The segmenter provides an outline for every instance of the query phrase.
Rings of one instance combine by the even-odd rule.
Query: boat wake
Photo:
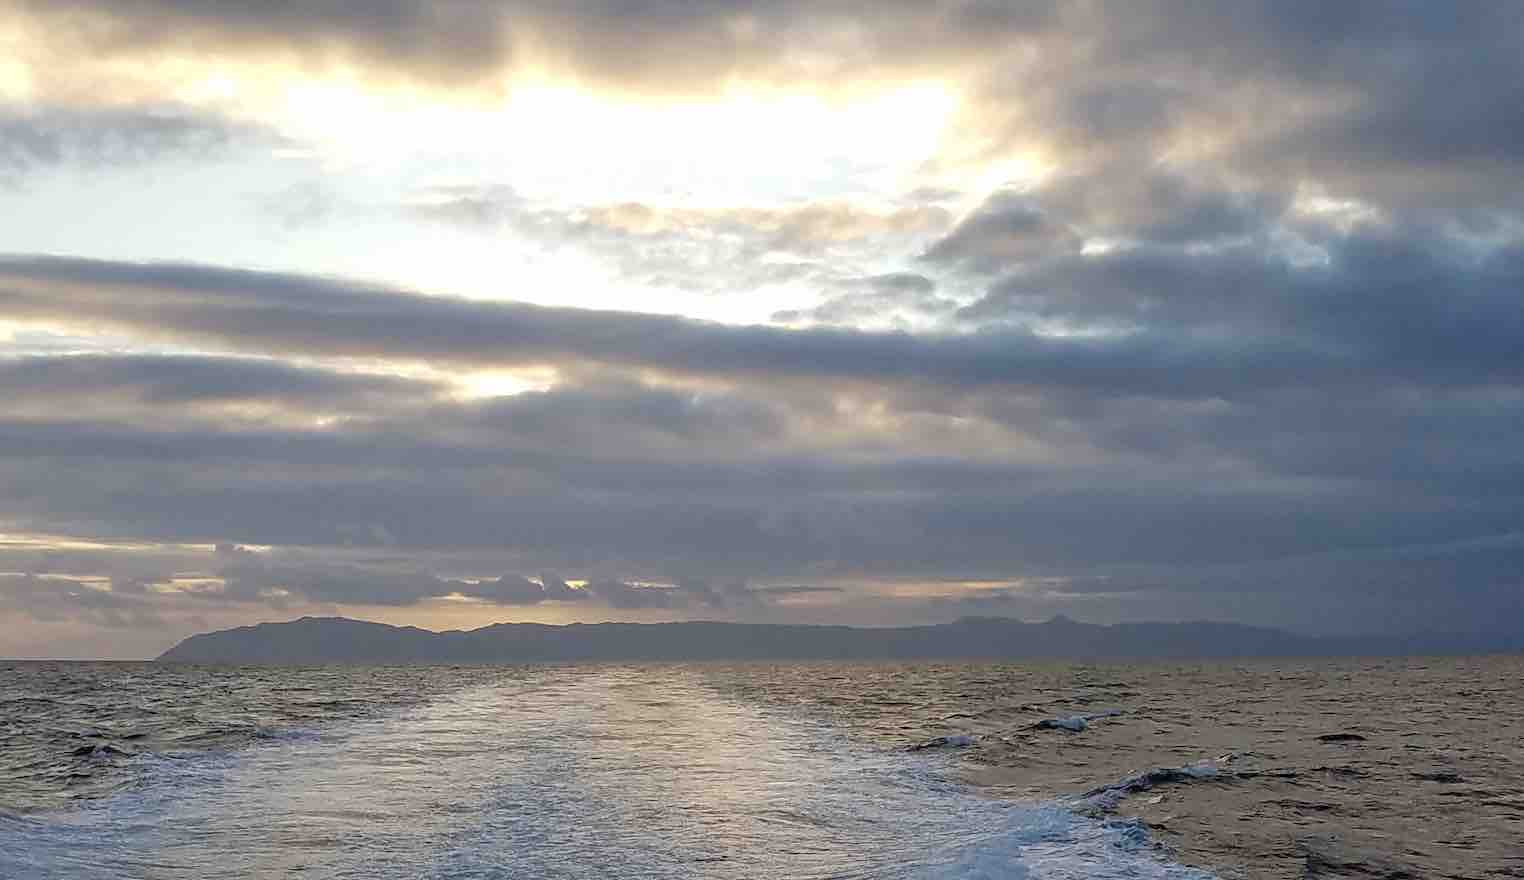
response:
[[[948,779],[943,756],[875,749],[848,741],[827,726],[720,696],[691,670],[597,667],[521,673],[380,717],[306,735],[263,740],[245,749],[143,757],[139,784],[101,799],[55,813],[0,816],[0,876],[48,880],[236,878],[451,878],[874,878],[878,880],[939,880],[943,878],[1207,878],[1206,874],[1164,861],[1136,824],[1085,816],[1060,803],[1024,803],[987,799]]]

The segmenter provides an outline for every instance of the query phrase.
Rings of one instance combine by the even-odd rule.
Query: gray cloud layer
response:
[[[1100,336],[1050,336],[1018,328],[939,336],[716,325],[660,316],[455,300],[303,277],[182,265],[134,265],[70,259],[13,257],[0,261],[0,303],[12,317],[55,322],[83,317],[160,338],[290,354],[398,358],[500,366],[576,360],[662,369],[685,374],[767,374],[957,385],[1037,385],[1159,397],[1225,395],[1245,390],[1323,383],[1406,381],[1425,384],[1517,376],[1520,320],[1512,299],[1524,277],[1524,249],[1508,248],[1477,259],[1458,242],[1381,234],[1326,241],[1327,261],[1304,265],[1251,247],[1198,256],[1184,251],[1126,250],[1114,256],[1043,262],[1034,281],[1019,273],[969,311],[976,319],[997,316],[1009,304],[1124,330]],[[1139,322],[1145,308],[1149,315],[1187,320]]]
[[[1069,171],[1108,172],[1118,183],[1166,156],[1250,180],[1322,184],[1332,190],[1471,214],[1520,205],[1519,156],[1524,155],[1523,62],[1524,26],[1512,2],[1474,2],[1458,8],[1421,2],[1236,0],[1205,7],[1180,0],[1129,3],[1121,7],[1083,3],[890,2],[760,3],[731,0],[548,3],[537,0],[393,0],[383,3],[325,2],[254,7],[242,2],[6,0],[15,18],[56,43],[37,57],[117,58],[172,50],[213,56],[297,60],[318,71],[327,63],[355,66],[371,77],[497,88],[519,63],[545,66],[608,87],[665,93],[721,90],[737,77],[816,88],[822,83],[942,76],[973,84],[964,125],[990,153],[1023,146],[1060,156]]]
[[[0,422],[1,516],[37,531],[140,540],[391,547],[393,552],[512,550],[519,571],[559,570],[591,579],[585,598],[619,609],[738,609],[767,604],[767,593],[712,605],[703,591],[629,586],[626,577],[665,583],[896,577],[1055,577],[1074,601],[1131,602],[1152,595],[1152,609],[1195,608],[1233,594],[1250,609],[1349,583],[1351,610],[1376,601],[1395,625],[1433,619],[1479,624],[1514,610],[1518,595],[1499,560],[1517,552],[1512,543],[1478,554],[1465,542],[1513,533],[1524,509],[1524,471],[1513,451],[1524,438],[1524,393],[1507,352],[1524,345],[1507,305],[1518,258],[1506,250],[1466,262],[1453,241],[1384,232],[1374,240],[1349,235],[1299,283],[1295,265],[1236,253],[1160,258],[1154,270],[1112,274],[1114,262],[1154,257],[1146,249],[1041,264],[1038,272],[1083,273],[1088,296],[1054,296],[1073,319],[1161,323],[1143,356],[1130,336],[1055,339],[998,331],[963,337],[725,327],[657,317],[454,301],[291,276],[26,258],[6,262],[2,298],[18,313],[63,320],[67,314],[147,329],[148,319],[187,340],[319,357],[356,356],[499,364],[557,361],[573,371],[552,391],[481,401],[447,401],[426,384],[237,359],[106,358],[9,363],[0,379],[85,400],[134,393],[131,417],[80,409]],[[404,604],[451,591],[504,605],[547,601],[531,580],[323,566],[247,580],[320,600]],[[344,410],[359,393],[364,417],[276,429],[194,417],[216,400],[262,396],[295,408]],[[1428,593],[1369,553],[1439,545],[1422,553]],[[1243,341],[1281,333],[1291,342],[1260,370],[1245,369]],[[1031,309],[1002,281],[978,310]],[[669,372],[663,387],[617,376],[635,366]],[[974,424],[989,442],[975,455],[953,441]],[[854,415],[863,404],[893,421],[879,429]],[[1226,334],[1219,347],[1199,348],[1194,335]],[[1397,278],[1428,278],[1432,286],[1395,287]],[[1103,297],[1105,277],[1132,279]],[[1339,361],[1299,356],[1333,350]]]
[[[293,365],[284,361],[250,358],[141,354],[73,354],[0,359],[0,390],[13,404],[30,398],[55,403],[71,397],[104,398],[136,404],[178,405],[199,403],[276,401],[358,405],[370,400],[432,397],[445,390],[440,383],[384,375],[343,372]]]
[[[729,74],[800,83],[827,72],[867,79],[936,72],[969,85],[952,140],[980,155],[940,157],[931,167],[1030,153],[1056,166],[1050,175],[976,194],[965,217],[913,198],[879,214],[837,204],[685,211],[628,203],[553,211],[524,204],[512,191],[465,187],[408,210],[587,250],[637,280],[667,279],[697,253],[681,283],[724,295],[782,278],[820,286],[819,305],[778,312],[779,326],[732,326],[655,315],[462,300],[339,279],[192,265],[16,255],[0,259],[0,319],[192,347],[200,355],[41,356],[0,362],[0,524],[20,532],[226,547],[218,553],[69,554],[0,549],[0,606],[118,626],[150,625],[173,599],[144,586],[221,579],[221,589],[186,588],[186,602],[262,605],[300,601],[408,606],[449,593],[498,606],[572,605],[653,614],[786,615],[789,602],[831,598],[861,610],[858,588],[898,581],[946,585],[950,598],[875,601],[884,622],[976,612],[1238,617],[1306,627],[1485,628],[1520,619],[1524,504],[1524,173],[1524,20],[1514,4],[1257,2],[1106,5],[662,3],[317,3],[253,12],[247,3],[19,3],[40,22],[65,13],[105,23],[81,38],[106,55],[173,46],[356,62],[378,75],[450,84],[491,79],[529,53],[596,81],[652,92],[716,89]],[[221,140],[194,127],[79,117],[0,119],[0,165],[31,168],[76,153],[116,158]],[[554,376],[545,391],[470,401],[443,383],[386,375],[389,366],[423,363],[439,371],[535,367]],[[856,250],[892,238],[923,242],[900,266],[862,269]],[[865,331],[852,326],[930,326],[935,332]]]
[[[343,0],[256,7],[234,1],[133,0],[129,2],[7,0],[20,14],[54,27],[70,21],[90,23],[71,34],[74,47],[123,56],[146,49],[297,57],[310,63],[360,63],[379,75],[447,84],[490,81],[524,61],[561,69],[600,83],[665,90],[711,90],[714,81],[730,77],[792,78],[809,72],[867,73],[902,64],[912,51],[945,59],[961,50],[993,45],[1041,26],[1050,17],[1042,3],[1001,10],[985,3],[807,2],[756,3],[751,0],[704,0],[700,2],[584,0],[551,3],[546,0],[389,0],[380,3]],[[928,28],[941,39],[927,43]]]
[[[119,107],[102,109],[50,107],[19,109],[0,103],[0,183],[18,183],[33,173],[62,166],[84,169],[127,166],[165,159],[202,160],[224,156],[239,148],[276,146],[283,142],[276,134],[256,125],[233,121],[187,108],[173,106]]]

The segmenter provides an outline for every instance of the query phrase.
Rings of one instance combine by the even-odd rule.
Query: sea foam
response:
[[[950,780],[943,756],[872,748],[849,741],[829,726],[721,696],[695,670],[602,668],[551,670],[466,690],[395,713],[314,735],[262,740],[242,749],[146,760],[139,785],[73,810],[0,819],[0,876],[44,880],[284,878],[299,869],[306,878],[438,878],[444,880],[615,878],[722,880],[763,877],[869,880],[994,880],[998,878],[1205,878],[1205,874],[1164,861],[1138,827],[1085,817],[1065,805],[988,799]]]

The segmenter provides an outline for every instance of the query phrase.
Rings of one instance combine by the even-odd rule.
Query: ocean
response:
[[[1253,751],[1219,753],[1233,679],[1272,678],[1316,696],[1301,667],[1165,666],[1142,667],[850,664],[689,664],[486,667],[206,667],[163,664],[16,663],[0,666],[0,878],[30,878],[518,878],[1184,878],[1280,876],[1248,843],[1237,862],[1231,848],[1193,848],[1179,837],[1192,822],[1131,815],[1125,804],[1189,813],[1193,797],[1219,825],[1241,825],[1243,818],[1217,808],[1264,784],[1297,783],[1295,772]],[[1358,775],[1367,737],[1320,713],[1318,723],[1297,731],[1313,759]],[[1486,786],[1505,824],[1524,804],[1514,755],[1493,767]],[[1474,692],[1519,670],[1515,660],[1435,663],[1443,677],[1465,676]],[[1421,781],[1433,758],[1414,754],[1401,775],[1415,786],[1474,788],[1479,764]],[[1330,806],[1307,831],[1345,842],[1382,811],[1368,802],[1359,821]],[[1193,692],[1202,716],[1195,747],[1153,710]],[[1149,724],[1166,761],[1158,765],[1137,752],[1138,723]],[[1347,663],[1331,679],[1384,688],[1382,679]],[[1303,876],[1333,855],[1302,844]],[[1079,730],[1040,725],[1048,719],[1090,718]],[[1400,680],[1415,673],[1395,661],[1383,668]],[[1359,857],[1379,867],[1392,852]],[[1264,687],[1237,696],[1264,702]],[[1137,775],[1152,766],[1177,775]]]

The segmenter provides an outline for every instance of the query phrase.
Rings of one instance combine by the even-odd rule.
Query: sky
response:
[[[199,630],[332,613],[443,630],[498,622],[708,619],[896,626],[986,615],[1099,621],[1221,619],[1323,634],[1517,631],[1524,604],[1524,3],[1264,0],[1126,2],[631,0],[0,0],[0,657],[145,657]]]

